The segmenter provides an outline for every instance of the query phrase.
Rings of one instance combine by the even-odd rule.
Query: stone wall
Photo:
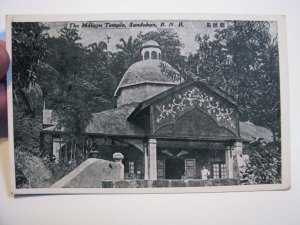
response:
[[[113,181],[105,180],[107,181],[102,181],[102,187],[105,188],[159,188],[180,187],[197,187],[218,186],[227,186],[236,185],[238,184],[236,180],[232,179],[221,179],[201,180],[197,179],[179,180],[167,180],[163,179],[165,180],[131,180]]]
[[[102,188],[102,180],[119,180],[123,179],[124,175],[124,168],[121,167],[124,166],[114,162],[100,159],[90,158],[83,162],[78,167],[61,179],[51,186],[51,188]]]
[[[51,188],[158,188],[181,187],[195,187],[218,186],[225,186],[236,185],[239,183],[233,179],[215,179],[203,180],[197,179],[175,180],[160,179],[158,180],[125,180],[122,176],[124,173],[124,168],[122,164],[100,159],[90,158],[82,163],[75,169],[60,180],[51,186]]]

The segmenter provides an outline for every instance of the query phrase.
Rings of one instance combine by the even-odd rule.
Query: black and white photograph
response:
[[[286,98],[286,86],[282,85],[287,77],[286,65],[284,16],[231,17],[227,16],[191,17],[184,16],[144,18],[140,14],[138,19],[114,17],[98,17],[80,20],[60,17],[9,17],[8,33],[12,64],[12,70],[8,94],[10,115],[9,122],[11,182],[12,192],[16,194],[55,193],[145,193],[239,191],[288,189],[290,184],[288,134],[286,120],[288,112],[282,99]]]

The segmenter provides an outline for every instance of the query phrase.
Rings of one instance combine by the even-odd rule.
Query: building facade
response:
[[[204,81],[188,82],[180,80],[173,81],[163,72],[162,68],[166,68],[174,73],[179,73],[170,65],[162,60],[161,48],[157,42],[153,41],[144,42],[141,50],[142,60],[130,66],[121,80],[115,92],[117,100],[117,108],[93,114],[92,120],[86,129],[88,140],[93,147],[93,157],[111,160],[114,153],[121,152],[124,156],[125,179],[202,179],[201,171],[204,166],[210,171],[210,179],[221,179],[226,178],[239,179],[239,169],[244,166],[243,159],[243,140],[241,136],[238,106],[235,100],[220,90],[209,86]],[[68,148],[60,136],[59,132],[55,132],[55,123],[49,119],[52,111],[44,109],[44,124],[48,124],[41,133],[43,142],[49,144],[56,161],[63,160],[69,160]]]

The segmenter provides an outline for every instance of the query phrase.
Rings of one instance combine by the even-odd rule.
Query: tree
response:
[[[98,112],[110,108],[114,107],[115,103],[113,96],[114,88],[116,87],[118,79],[116,77],[112,67],[113,61],[113,54],[107,50],[107,46],[106,42],[101,41],[98,43],[93,43],[89,45],[85,48],[86,54],[85,59],[85,82],[90,85],[89,91],[89,95],[92,101],[90,106],[94,112]]]
[[[280,113],[279,84],[279,64],[277,39],[271,37],[269,29],[269,22],[255,21],[237,21],[233,22],[228,22],[228,26],[225,29],[217,30],[215,36],[212,38],[207,35],[197,35],[196,40],[199,44],[198,54],[189,57],[189,62],[192,66],[191,70],[201,79],[205,79],[208,83],[221,89],[236,98],[240,105],[241,117],[242,120],[249,120],[258,125],[266,127],[272,131],[274,137],[280,137]]]
[[[242,174],[241,183],[244,184],[270,184],[281,183],[281,164],[280,145],[277,146],[273,144],[266,144],[259,141],[254,141],[245,149],[249,154],[250,163],[248,163],[244,173]]]
[[[71,29],[65,26],[59,31],[61,35],[57,38],[49,39],[49,52],[45,60],[58,72],[52,75],[56,76],[52,78],[53,82],[53,90],[49,92],[48,101],[49,99],[49,105],[54,111],[54,117],[57,122],[56,129],[64,134],[63,137],[63,141],[69,145],[71,150],[71,161],[76,161],[76,157],[82,158],[82,149],[84,145],[85,137],[85,129],[92,117],[92,110],[89,104],[91,99],[89,95],[91,84],[87,82],[85,77],[86,73],[86,52],[82,44],[78,42],[80,38],[76,29]]]
[[[19,102],[22,101],[26,107],[24,113],[34,115],[35,113],[31,103],[27,97],[25,92],[30,88],[34,88],[38,75],[36,72],[36,69],[39,63],[43,61],[47,49],[46,40],[49,36],[47,32],[49,28],[42,23],[32,22],[17,22],[12,24],[12,69],[14,74],[13,79],[13,84],[14,104],[18,105],[22,103]]]
[[[133,40],[132,36],[130,36],[126,42],[123,37],[120,40],[121,44],[117,44],[116,47],[117,49],[121,50],[120,53],[122,55],[119,55],[123,58],[124,62],[124,68],[127,68],[135,62],[136,62],[141,58],[140,53],[141,44],[140,40],[136,39]]]
[[[12,53],[13,85],[14,105],[13,109],[14,123],[14,133],[15,147],[16,151],[27,151],[38,155],[39,138],[39,134],[41,119],[41,112],[41,100],[42,92],[40,87],[36,82],[40,74],[36,73],[38,65],[44,60],[45,53],[47,49],[46,41],[48,37],[48,27],[41,23],[32,22],[28,23],[21,23],[13,23],[12,30]]]
[[[35,22],[26,22],[28,23],[21,22],[17,22],[13,23],[12,30],[12,52],[14,57],[12,59],[12,65],[14,73],[13,85],[15,91],[17,92],[21,89],[28,88],[30,84],[34,85],[37,75],[35,72],[37,64],[44,58],[47,47],[45,40],[48,36],[47,30],[50,29],[43,24]]]
[[[277,37],[271,37],[269,30],[270,26],[269,22],[255,21],[236,21],[234,22],[228,22],[228,26],[225,29],[217,30],[215,36],[212,38],[207,35],[197,35],[196,40],[199,44],[198,54],[188,57],[193,71],[201,79],[205,79],[210,85],[215,86],[221,89],[236,98],[240,106],[240,116],[241,120],[248,120],[256,124],[270,129],[273,133],[274,142],[263,146],[256,143],[251,143],[245,151],[249,153],[251,163],[249,163],[241,181],[243,184],[258,184],[281,183],[281,160],[280,137],[280,101],[279,78],[279,65],[278,44]]]
[[[48,39],[48,27],[41,23],[32,22],[20,23],[22,22],[12,23],[12,56],[13,84],[13,107],[14,129],[14,140],[16,176],[16,186],[23,185],[27,182],[22,170],[18,166],[24,159],[18,156],[25,154],[30,155],[33,157],[40,156],[39,145],[39,133],[42,128],[42,120],[41,116],[42,102],[42,91],[37,82],[39,75],[37,69],[44,59],[47,48],[46,40]],[[24,178],[20,180],[19,178]]]

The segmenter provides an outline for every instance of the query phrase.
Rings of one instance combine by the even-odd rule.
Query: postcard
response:
[[[104,14],[100,15],[44,15],[26,16],[16,15],[7,17],[7,42],[12,64],[8,80],[11,186],[13,194],[109,193],[166,193],[281,190],[290,188],[289,116],[286,31],[285,16],[169,14]]]

